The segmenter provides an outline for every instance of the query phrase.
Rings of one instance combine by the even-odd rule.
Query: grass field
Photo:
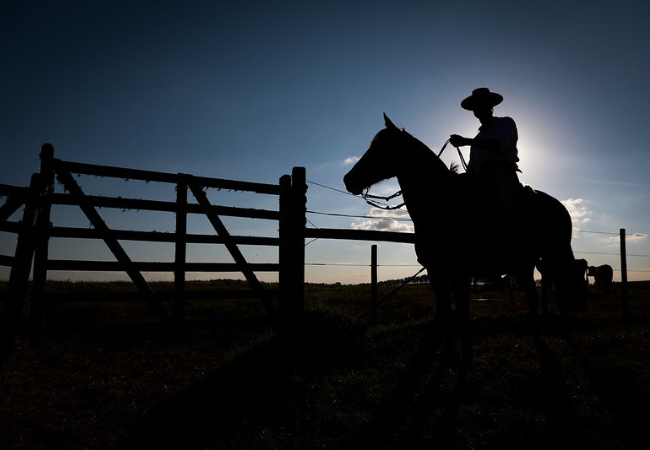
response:
[[[459,449],[647,449],[646,427],[650,421],[650,287],[647,282],[630,285],[629,314],[622,316],[618,285],[609,296],[590,290],[588,312],[569,315],[570,337],[564,336],[557,312],[542,316],[540,335],[530,334],[523,295],[515,291],[514,302],[507,291],[472,291],[473,359],[443,348],[432,320],[434,301],[429,286],[407,286],[381,305],[376,327],[364,320],[369,307],[370,286],[307,285],[305,321],[292,333],[281,332],[264,316],[259,300],[241,300],[188,303],[188,322],[183,330],[168,331],[151,318],[144,303],[64,304],[48,308],[48,330],[40,347],[28,347],[22,334],[10,364],[7,382],[0,387],[0,449],[87,449],[154,448],[203,449],[400,449],[440,448]],[[50,291],[74,292],[129,289],[129,284],[49,283]],[[394,288],[380,287],[380,298]],[[153,289],[170,289],[161,283]]]

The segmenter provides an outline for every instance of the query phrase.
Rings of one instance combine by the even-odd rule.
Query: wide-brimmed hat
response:
[[[477,105],[483,105],[493,107],[499,104],[503,101],[503,97],[499,94],[491,91],[487,88],[478,88],[472,91],[472,95],[464,99],[461,103],[461,108],[468,110],[474,110]]]

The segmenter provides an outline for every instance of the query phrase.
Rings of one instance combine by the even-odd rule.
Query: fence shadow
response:
[[[425,406],[417,397],[425,391],[424,398],[434,394],[430,390],[437,390],[451,366],[455,351],[455,346],[443,346],[442,330],[437,321],[431,321],[428,325],[424,335],[419,343],[414,343],[418,348],[400,375],[393,390],[387,395],[371,420],[352,437],[350,444],[345,447],[351,449],[366,448],[385,449],[389,448],[411,448],[411,439],[419,436],[424,426]]]
[[[362,337],[367,330],[360,322],[353,325],[332,314],[305,320],[300,328],[280,329],[275,336],[248,349],[205,377],[153,407],[117,447],[121,449],[160,448],[203,448],[211,443],[220,443],[220,448],[230,448],[228,443],[233,442],[234,448],[251,439],[260,439],[253,430],[265,428],[278,428],[305,418],[299,415],[304,411],[305,379],[320,376],[338,368],[353,365]]]
[[[136,427],[126,441],[120,444],[118,448],[197,448],[203,442],[227,442],[243,439],[240,435],[243,423],[252,427],[261,423],[278,425],[292,419],[294,412],[291,405],[291,381],[287,369],[287,355],[277,340],[262,345],[240,356],[221,369],[207,376],[203,380],[192,385],[153,408]]]
[[[265,430],[293,430],[287,434],[300,433],[300,423],[305,423],[310,408],[309,401],[322,402],[310,389],[312,384],[318,384],[319,395],[329,387],[322,381],[330,374],[368,370],[369,365],[377,363],[375,353],[383,346],[370,335],[366,323],[345,318],[336,314],[320,313],[315,317],[309,317],[300,329],[282,333],[244,352],[201,380],[173,395],[151,409],[141,421],[134,426],[129,436],[119,443],[118,448],[202,448],[219,443],[219,448],[236,448],[247,442],[263,443]],[[459,348],[444,345],[437,322],[427,321],[397,330],[386,330],[384,338],[391,340],[397,335],[409,336],[407,365],[400,371],[389,392],[374,401],[373,406],[364,405],[371,416],[363,426],[342,428],[335,438],[325,437],[330,448],[386,448],[396,445],[411,445],[410,438],[417,438],[428,425],[425,418],[430,411],[429,403],[420,399],[444,396],[438,389],[443,380],[448,378],[452,367],[461,361]],[[455,422],[458,402],[464,395],[464,365],[456,379],[457,392],[451,400],[444,422]],[[303,439],[292,435],[290,447],[297,446]]]

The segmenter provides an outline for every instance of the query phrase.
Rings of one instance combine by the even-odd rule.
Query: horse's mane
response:
[[[416,138],[406,131],[405,127],[400,128],[394,127],[388,127],[381,130],[373,136],[369,143],[372,143],[381,138],[384,134],[389,132],[391,133],[395,131],[395,130],[405,134],[411,137],[412,138],[417,140]]]
[[[406,135],[411,139],[416,142],[421,151],[425,151],[431,155],[434,163],[439,165],[445,168],[445,169],[453,174],[458,174],[459,169],[458,164],[452,163],[448,169],[433,150],[432,150],[425,144],[417,138],[408,132],[403,128],[399,130]]]

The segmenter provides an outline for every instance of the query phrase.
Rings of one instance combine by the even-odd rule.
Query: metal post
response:
[[[372,316],[371,318],[373,325],[376,325],[377,321],[378,297],[377,274],[377,245],[373,244],[371,247],[371,306]]]
[[[626,233],[624,228],[620,228],[620,247],[621,269],[622,296],[622,311],[625,315],[628,311],[628,296],[627,273],[626,250],[626,239],[625,235]]]

